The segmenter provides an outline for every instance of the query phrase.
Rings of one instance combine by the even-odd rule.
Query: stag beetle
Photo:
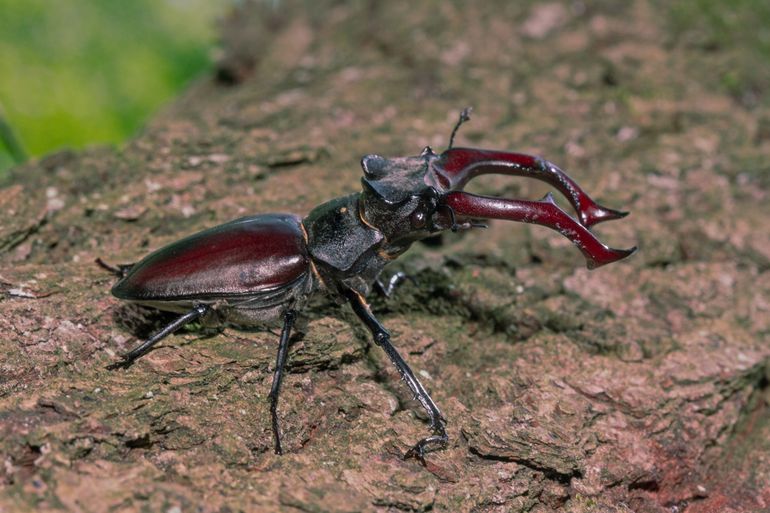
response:
[[[334,199],[313,209],[304,219],[291,214],[265,214],[246,217],[199,232],[151,253],[135,265],[112,267],[99,260],[100,264],[121,277],[111,290],[116,298],[183,314],[109,368],[127,367],[165,337],[198,318],[208,323],[229,321],[246,325],[281,320],[283,324],[269,399],[275,452],[282,453],[277,408],[280,388],[294,322],[313,291],[324,289],[340,303],[346,302],[371,333],[375,343],[383,349],[429,417],[432,435],[417,442],[403,457],[416,457],[422,462],[425,452],[443,447],[447,444],[446,421],[431,397],[393,345],[388,332],[371,311],[365,297],[375,288],[386,294],[403,275],[397,274],[387,287],[378,279],[385,266],[403,253],[415,242],[446,230],[459,231],[481,226],[477,220],[500,219],[539,224],[556,230],[576,244],[592,269],[630,256],[637,248],[623,250],[606,247],[588,229],[596,223],[625,217],[626,213],[600,206],[560,169],[542,158],[517,153],[452,147],[457,128],[470,117],[466,108],[452,131],[448,149],[438,155],[428,146],[418,156],[391,158],[370,154],[361,159],[363,192]],[[461,190],[471,178],[490,173],[536,178],[547,183],[563,194],[578,214],[577,220],[558,207],[550,193],[539,201],[506,199],[469,194]]]

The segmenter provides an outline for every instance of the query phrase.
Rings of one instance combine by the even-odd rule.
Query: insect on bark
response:
[[[414,242],[447,230],[458,231],[483,226],[479,220],[499,219],[532,223],[552,228],[571,240],[583,254],[590,270],[623,259],[637,249],[613,249],[600,242],[589,230],[595,224],[624,217],[626,213],[600,206],[557,166],[539,157],[502,151],[452,147],[458,127],[469,118],[469,109],[464,110],[453,130],[448,149],[438,155],[428,146],[418,156],[390,158],[370,154],[362,158],[362,192],[330,200],[312,210],[304,219],[292,214],[274,213],[245,217],[196,233],[153,252],[134,265],[112,267],[99,260],[99,264],[120,276],[111,293],[118,298],[182,315],[109,367],[127,367],[167,336],[196,319],[214,322],[233,322],[246,325],[281,320],[283,324],[269,399],[275,452],[282,452],[277,406],[292,328],[311,294],[323,289],[341,303],[348,303],[399,372],[404,381],[428,415],[432,433],[407,451],[404,458],[414,457],[424,462],[425,453],[447,445],[446,421],[429,394],[392,343],[390,334],[372,312],[366,298],[373,289],[388,294],[403,275],[397,273],[386,286],[379,280],[384,267],[407,250]],[[482,174],[498,174],[533,178],[545,182],[564,195],[578,216],[572,217],[556,204],[550,193],[540,200],[509,199],[472,194],[462,191],[468,181]]]

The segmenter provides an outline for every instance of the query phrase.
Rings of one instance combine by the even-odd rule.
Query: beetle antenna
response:
[[[450,136],[449,145],[447,149],[451,149],[453,146],[454,139],[457,132],[460,126],[465,122],[470,120],[470,114],[473,110],[472,107],[465,107],[461,112],[458,120],[452,131]]]
[[[456,215],[454,209],[449,205],[443,203],[438,205],[439,208],[444,208],[448,210],[449,215],[451,224],[450,228],[452,232],[456,232],[463,228],[462,226],[456,222]],[[487,224],[474,221],[470,221],[469,224],[470,228],[480,228],[484,229],[489,228]]]
[[[460,229],[460,225],[456,221],[456,216],[454,210],[451,206],[442,203],[438,206],[448,210],[451,224],[450,228],[452,232],[456,232]]]

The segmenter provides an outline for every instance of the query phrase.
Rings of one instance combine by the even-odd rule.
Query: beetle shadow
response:
[[[121,331],[130,335],[135,339],[124,342],[125,347],[120,347],[120,352],[127,352],[138,346],[180,318],[181,313],[170,312],[134,303],[121,303],[111,311],[112,323]],[[326,317],[336,317],[353,327],[365,353],[369,350],[371,343],[365,333],[365,329],[352,311],[343,304],[339,304],[326,294],[320,294],[311,298],[299,312],[290,337],[290,346],[304,339],[310,330],[308,323]],[[227,328],[243,333],[268,333],[278,340],[281,335],[283,319],[279,318],[272,321],[256,324],[247,324],[219,319],[215,314],[207,319],[193,321],[180,328],[176,333],[193,333],[197,340],[210,338],[222,333]],[[148,353],[163,345],[159,340],[158,346],[153,346]],[[192,341],[179,343],[185,346]]]
[[[159,332],[179,318],[182,314],[164,311],[158,309],[129,303],[118,305],[112,312],[113,323],[136,338],[133,344],[140,344]],[[225,326],[221,324],[210,325],[197,321],[193,321],[180,328],[178,332],[192,331],[204,338],[208,338],[222,332]],[[130,350],[133,346],[125,348]]]
[[[150,337],[175,320],[180,315],[132,304],[122,304],[112,311],[112,317],[113,323],[131,334],[138,339],[144,340]]]

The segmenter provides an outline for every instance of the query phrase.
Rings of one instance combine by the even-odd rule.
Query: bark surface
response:
[[[283,511],[328,512],[442,511],[451,512],[749,512],[770,509],[770,418],[768,380],[770,317],[770,137],[768,109],[726,89],[713,76],[740,58],[741,48],[708,49],[673,36],[660,3],[640,0],[626,3],[315,2],[311,8],[281,2],[275,10],[247,3],[223,24],[224,52],[216,75],[196,83],[123,148],[57,153],[18,169],[0,196],[0,512],[14,511]],[[541,154],[565,169],[602,204],[632,212],[631,217],[596,228],[602,239],[615,247],[641,246],[638,256],[590,273],[568,240],[541,227],[495,221],[489,229],[444,235],[439,244],[417,245],[393,265],[413,276],[387,301],[374,299],[374,308],[448,420],[449,447],[428,457],[426,467],[400,456],[428,431],[424,416],[395,371],[349,310],[318,300],[305,312],[306,325],[293,339],[280,405],[285,455],[273,455],[268,396],[278,337],[277,330],[193,327],[169,338],[129,370],[109,371],[104,367],[173,317],[126,306],[108,295],[113,278],[93,263],[96,257],[127,264],[184,235],[251,213],[307,211],[326,200],[359,190],[362,154],[415,155],[426,145],[442,150],[459,110],[470,104],[476,109],[456,144]],[[488,176],[474,181],[473,191],[509,197],[541,198],[547,188],[531,180]]]

